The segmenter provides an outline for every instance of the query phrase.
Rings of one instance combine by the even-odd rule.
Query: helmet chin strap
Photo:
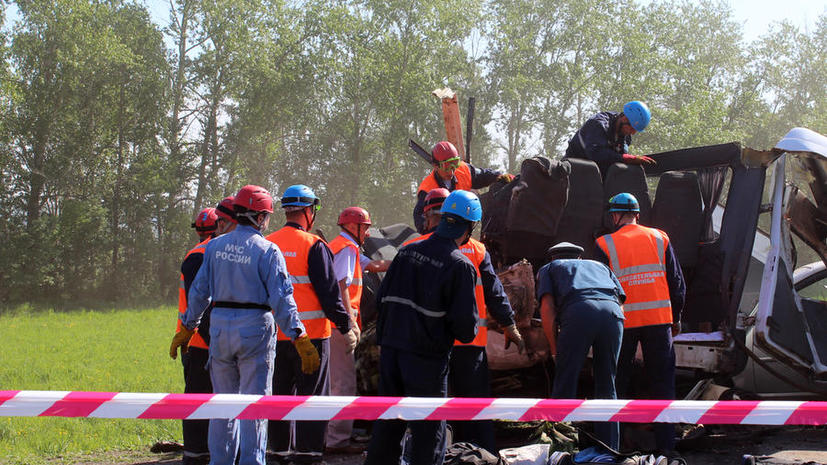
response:
[[[312,206],[309,207],[307,207],[302,210],[304,218],[305,219],[307,232],[310,232],[310,230],[315,222],[316,215],[316,211],[314,209],[311,217],[308,217],[307,212],[308,209],[312,208]]]
[[[260,232],[263,224],[266,220],[268,213],[264,212],[255,212],[247,211],[249,212],[240,213],[236,214],[239,216],[243,216],[249,219],[256,227]],[[257,217],[263,213],[264,217],[261,221],[257,220]]]
[[[361,224],[355,224],[356,228],[356,233],[353,232],[349,230],[344,226],[341,226],[343,231],[347,232],[351,237],[357,245],[361,247],[363,245],[363,241],[360,238],[361,234],[359,234],[360,232]]]

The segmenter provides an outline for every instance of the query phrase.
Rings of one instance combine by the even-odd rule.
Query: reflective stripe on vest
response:
[[[623,307],[625,319],[624,328],[631,328],[672,323],[672,315],[668,284],[666,279],[665,252],[668,245],[668,238],[662,231],[634,224],[630,224],[623,227],[613,234],[605,235],[597,239],[596,243],[609,259],[610,266],[623,287],[627,297]]]
[[[454,177],[456,178],[456,182],[454,188],[449,190],[472,190],[472,181],[470,167],[464,162],[460,161],[458,168],[454,172]],[[444,187],[435,180],[436,171],[432,170],[422,181],[419,186],[418,190],[426,193],[433,189]]]
[[[185,279],[183,273],[180,273],[178,299],[178,307],[179,317],[177,320],[176,329],[176,333],[181,331],[183,325],[180,318],[183,316],[187,308],[187,298],[185,284]],[[208,349],[208,345],[204,340],[202,336],[198,333],[197,327],[188,344],[189,347],[197,347],[205,349]],[[211,238],[207,238],[207,239],[198,244],[185,255],[184,262],[192,254],[204,254],[206,245]]]
[[[487,343],[487,308],[485,304],[484,291],[481,277],[480,266],[485,257],[486,251],[485,246],[474,238],[470,238],[468,242],[460,247],[460,251],[471,261],[474,266],[476,272],[475,293],[475,298],[478,312],[477,329],[477,334],[471,342],[465,344],[455,339],[454,346],[470,346],[485,347]]]
[[[310,248],[322,238],[291,226],[286,226],[265,237],[278,246],[284,257],[293,287],[295,300],[299,311],[299,318],[304,325],[307,335],[312,339],[323,339],[331,336],[331,324],[322,310],[322,306],[309,279],[308,270],[308,258]],[[279,328],[277,335],[278,340],[290,340]]]
[[[471,262],[474,265],[476,273],[475,290],[475,299],[477,306],[478,313],[477,328],[477,336],[470,342],[465,344],[455,339],[454,346],[464,346],[462,345],[485,347],[487,343],[487,308],[485,304],[484,291],[479,267],[485,256],[486,251],[484,245],[475,239],[471,238],[468,243],[461,246],[460,250]],[[403,246],[426,239],[431,236],[432,232],[412,239],[410,239],[401,245]]]
[[[357,312],[357,320],[361,327],[361,318],[358,314],[360,307],[361,299],[363,291],[363,273],[361,265],[361,255],[358,247],[350,240],[340,234],[329,243],[332,254],[336,255],[346,248],[350,248],[355,251],[355,262],[351,284],[347,287],[350,300],[351,309]]]

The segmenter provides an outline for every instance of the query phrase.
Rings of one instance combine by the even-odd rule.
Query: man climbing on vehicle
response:
[[[376,330],[377,342],[380,348],[379,396],[445,397],[447,393],[447,379],[449,356],[455,340],[468,343],[476,337],[478,316],[475,301],[476,271],[468,259],[459,251],[459,247],[467,242],[481,218],[481,207],[478,198],[471,192],[459,190],[452,193],[443,204],[441,221],[433,235],[426,239],[401,248],[391,265],[377,295],[378,315]],[[407,424],[411,431],[411,465],[429,465],[442,464],[445,456],[445,421],[415,421]],[[400,442],[406,430],[406,422],[401,420],[378,420],[374,426],[365,465],[383,465],[399,463],[401,452]]]
[[[333,256],[325,241],[311,232],[321,201],[307,185],[292,185],[285,190],[280,202],[286,217],[286,225],[267,236],[268,240],[276,244],[284,255],[300,316],[313,345],[320,355],[321,363],[317,369],[309,373],[301,369],[300,354],[290,345],[288,335],[279,330],[275,364],[274,389],[275,395],[329,395],[330,384],[329,373],[331,321],[343,336],[343,344],[348,352],[352,352],[358,342],[359,328],[351,318],[343,304],[333,266]],[[297,464],[322,464],[327,426],[327,421],[274,421],[269,424],[269,442],[272,449],[281,459],[288,459]]]
[[[675,395],[675,352],[672,338],[680,332],[680,319],[685,299],[686,286],[681,269],[667,235],[663,231],[638,225],[640,209],[637,199],[630,193],[620,193],[610,198],[608,210],[616,232],[599,237],[596,242],[595,258],[610,267],[622,285],[626,298],[623,308],[625,318],[623,338],[618,362],[617,381],[617,393],[622,398],[626,397],[637,347],[640,342],[651,399],[673,399]],[[675,433],[673,425],[659,423],[655,425],[656,446],[662,454],[668,457],[674,454]]]
[[[206,245],[203,262],[189,292],[187,310],[182,318],[183,329],[173,337],[170,354],[187,343],[207,307],[212,305],[210,328],[210,375],[214,393],[271,395],[275,341],[275,325],[288,334],[301,358],[302,370],[309,373],[319,370],[319,355],[309,338],[300,319],[284,258],[278,247],[264,238],[260,232],[267,228],[273,208],[271,195],[262,187],[247,184],[234,196],[234,210],[238,224],[235,230],[212,240]],[[267,420],[239,420],[218,418],[210,420],[209,435],[210,463],[218,465],[240,465],[265,465]]]
[[[610,165],[617,162],[636,165],[651,164],[656,162],[648,156],[629,154],[629,146],[632,141],[631,136],[638,132],[642,132],[649,125],[651,118],[651,113],[649,109],[642,101],[631,101],[625,104],[621,113],[606,111],[598,113],[589,118],[570,140],[566,150],[564,158],[572,158],[587,159],[596,162],[604,178]]]
[[[489,311],[503,329],[507,349],[513,341],[521,353],[525,348],[525,344],[514,322],[514,314],[499,278],[493,268],[490,256],[482,243],[471,237],[468,242],[460,246],[460,252],[468,258],[474,266],[477,277],[475,288],[475,300],[479,316],[476,338],[469,343],[455,342],[451,353],[448,383],[451,395],[457,397],[490,397],[490,376],[486,348],[488,331],[486,318]],[[460,421],[452,422],[454,442],[470,442],[486,449],[492,453],[497,454],[492,420]],[[431,236],[439,223],[442,215],[441,210],[445,200],[450,195],[446,188],[437,188],[430,191],[426,196],[424,209],[426,234],[405,242],[403,246],[424,240]]]
[[[513,175],[490,169],[480,169],[462,161],[456,148],[451,142],[441,141],[434,146],[431,153],[432,158],[433,170],[423,179],[418,188],[417,197],[417,202],[414,208],[413,217],[416,229],[421,235],[424,231],[423,216],[425,197],[432,189],[444,188],[451,192],[455,190],[463,190],[480,189],[490,185],[499,179],[508,182],[514,179]]]

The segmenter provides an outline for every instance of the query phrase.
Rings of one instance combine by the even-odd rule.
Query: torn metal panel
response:
[[[827,243],[824,242],[827,237],[827,208],[820,208],[813,204],[807,196],[795,187],[791,187],[792,191],[787,213],[791,230],[803,241],[817,252],[821,259],[827,266]],[[822,196],[820,204],[825,205],[825,200]]]
[[[765,151],[758,150],[746,147],[743,147],[741,154],[741,159],[744,164],[750,168],[767,167],[779,157],[783,152],[783,151],[776,149]]]

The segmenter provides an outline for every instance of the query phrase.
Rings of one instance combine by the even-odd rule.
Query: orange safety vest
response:
[[[454,346],[472,346],[485,347],[487,343],[487,311],[481,277],[480,269],[480,265],[484,258],[486,253],[485,245],[471,237],[468,242],[460,247],[460,251],[471,261],[475,268],[476,272],[475,298],[478,310],[477,335],[471,342],[465,344],[455,339]],[[432,232],[418,237],[410,239],[402,244],[403,246],[426,239],[431,236]]]
[[[187,296],[185,286],[185,279],[183,273],[180,273],[180,277],[178,297],[178,308],[179,316],[176,327],[176,333],[181,331],[183,325],[180,317],[182,317],[186,311],[187,307]],[[208,345],[196,328],[195,331],[188,344],[189,347],[196,347],[206,349],[208,349]],[[210,241],[211,237],[198,244],[185,255],[184,262],[192,254],[204,254],[206,245]]]
[[[454,172],[454,176],[456,179],[455,190],[472,190],[472,180],[470,168],[465,162],[460,161],[458,168]],[[435,169],[423,179],[417,191],[421,191],[428,193],[430,190],[443,187],[444,186],[439,185],[435,178]]]
[[[312,339],[322,339],[329,338],[331,334],[331,323],[326,317],[309,277],[308,270],[308,256],[311,248],[317,241],[323,241],[320,237],[289,225],[267,235],[266,239],[276,244],[283,254],[294,291],[294,298],[298,307],[299,317],[305,327],[307,335]],[[291,340],[279,327],[277,335],[277,340]]]
[[[358,247],[351,241],[340,234],[330,242],[329,246],[334,256],[347,247],[352,248],[356,254],[356,260],[351,284],[347,287],[350,299],[350,305],[353,310],[357,311],[357,316],[359,310],[362,293],[363,279],[363,274],[360,262],[360,252]],[[331,322],[334,328],[336,326]]]
[[[656,325],[669,324],[673,323],[669,290],[666,276],[665,255],[669,242],[668,236],[660,230],[635,224],[630,224],[622,227],[615,233],[604,235],[597,239],[596,243],[609,259],[610,267],[620,282],[627,297],[623,306],[625,318],[624,327],[629,328]]]

